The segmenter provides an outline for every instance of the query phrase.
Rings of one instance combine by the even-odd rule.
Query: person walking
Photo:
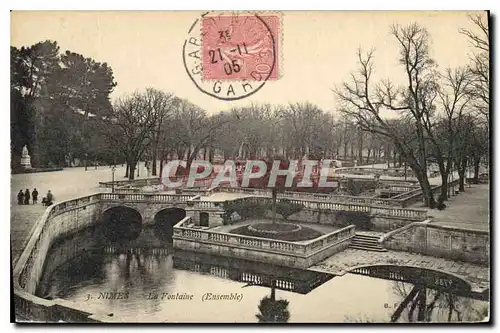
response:
[[[20,190],[17,196],[18,204],[21,205],[24,203],[24,194],[22,190]]]
[[[51,190],[48,190],[48,192],[46,196],[46,205],[49,206],[53,204],[54,197],[52,193],[51,194]]]
[[[33,204],[37,204],[38,192],[35,187],[34,190],[32,192],[32,200]]]
[[[30,201],[30,193],[29,189],[26,189],[24,195],[24,204],[29,205]]]

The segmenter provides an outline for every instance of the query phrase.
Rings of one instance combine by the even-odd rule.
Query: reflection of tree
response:
[[[399,320],[406,309],[407,322],[419,321],[427,322],[447,320],[448,322],[457,321],[480,321],[485,319],[488,315],[488,308],[475,309],[473,299],[458,296],[450,292],[430,289],[423,285],[416,285],[408,292],[406,288],[407,284],[400,282],[395,282],[393,289],[395,293],[403,299],[391,317],[391,322],[395,322]]]
[[[268,295],[261,299],[259,306],[258,305],[259,312],[256,316],[260,323],[279,323],[288,322],[290,315],[288,308],[289,301],[281,299],[282,300],[276,300],[276,292],[275,281],[274,278],[271,282],[271,294],[268,298]]]

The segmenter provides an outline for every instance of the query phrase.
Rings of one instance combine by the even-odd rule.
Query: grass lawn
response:
[[[263,223],[261,224],[253,224],[253,228],[261,229],[258,231],[250,230],[248,225],[235,228],[229,231],[229,233],[234,234],[264,238],[287,241],[301,241],[314,239],[322,235],[322,233],[311,228],[302,225],[300,230],[296,231],[290,231],[297,228],[297,224],[274,223],[276,224],[268,223]],[[265,231],[272,231],[268,233]]]

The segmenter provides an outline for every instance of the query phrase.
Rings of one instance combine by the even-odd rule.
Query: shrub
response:
[[[377,181],[369,180],[364,181],[366,180],[361,181],[359,180],[347,179],[346,189],[349,194],[350,195],[354,196],[358,196],[364,192],[376,189],[377,185]]]
[[[267,211],[270,207],[269,201],[241,199],[237,200],[224,202],[223,206],[225,212],[223,217],[225,221],[230,221],[231,216],[235,211],[243,219],[254,217],[259,218],[265,217]]]
[[[290,216],[301,211],[304,207],[304,205],[302,204],[291,202],[290,200],[286,199],[282,199],[276,203],[276,212],[282,216],[285,220]]]

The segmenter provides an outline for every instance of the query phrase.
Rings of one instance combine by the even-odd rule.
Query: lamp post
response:
[[[115,187],[114,180],[114,176],[116,169],[114,165],[111,170],[112,172],[112,193],[114,193],[114,185]]]

